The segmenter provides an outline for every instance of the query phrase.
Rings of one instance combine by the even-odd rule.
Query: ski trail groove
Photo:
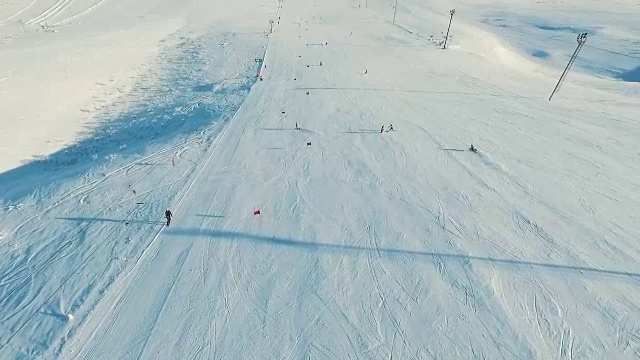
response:
[[[32,0],[28,5],[24,7],[16,13],[1,21],[0,20],[0,24],[2,24],[18,16],[27,10],[39,0]]]
[[[36,311],[32,312],[26,319],[9,337],[5,342],[0,345],[0,351],[20,332],[35,315],[39,313],[42,308],[56,295],[71,278],[77,274],[80,269],[88,263],[88,262],[97,251],[102,248],[103,244],[107,243],[113,233],[117,230],[117,226],[113,226],[113,229],[95,246],[94,250],[90,252],[86,258],[66,276],[60,284],[36,309]],[[126,218],[130,218],[132,214],[139,210],[135,205],[132,210],[127,213]],[[50,259],[56,256],[60,251],[66,247],[64,244],[63,246],[53,253],[49,258]],[[171,173],[175,169],[172,168],[164,174],[158,181],[159,182],[163,181],[164,177]],[[149,173],[144,173],[138,180],[142,180]],[[126,193],[128,190],[127,188],[122,194]],[[45,267],[48,261],[45,261]],[[97,218],[98,214],[93,219]],[[152,168],[148,171],[151,172]],[[87,223],[90,224],[91,220]]]
[[[34,18],[28,20],[24,23],[27,24],[41,23],[55,15],[69,5],[74,0],[59,0],[50,7],[44,11],[38,16]]]
[[[111,302],[113,304],[109,313],[112,313],[115,308],[117,313],[121,306],[121,302],[129,285],[138,277],[142,270],[137,268],[143,265],[146,269],[146,264],[155,257],[148,259],[148,255],[152,250],[156,256],[160,249],[154,249],[156,245],[164,227],[159,230],[151,241],[142,252],[129,272],[119,281],[120,285],[116,287],[117,291],[115,300]],[[216,137],[213,147],[208,156],[196,174],[183,192],[181,197],[171,206],[177,214],[181,208],[182,203],[213,157],[217,152],[219,146],[225,137],[228,131],[231,126],[236,115],[242,108],[242,103],[234,114],[221,121],[223,123],[228,122]],[[83,343],[83,347],[78,352],[76,357],[85,352],[91,354],[95,351],[96,343],[91,341],[101,327],[106,318],[102,318],[97,325],[93,328],[88,340]],[[94,345],[91,348],[85,351],[84,345],[90,343]],[[133,279],[128,281],[131,275],[134,275]],[[196,141],[197,139],[191,140]]]

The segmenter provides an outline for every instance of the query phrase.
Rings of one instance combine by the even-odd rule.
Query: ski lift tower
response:
[[[443,49],[446,49],[446,46],[449,35],[449,33],[452,21],[452,18],[455,13],[455,9],[451,9],[449,13],[450,13],[450,20],[447,31],[443,47]]]
[[[587,32],[577,35],[577,46],[575,50],[557,83],[552,93],[549,98],[549,102],[553,96],[559,88],[561,84],[564,80],[569,70],[575,61],[580,51],[586,42],[587,38]]]

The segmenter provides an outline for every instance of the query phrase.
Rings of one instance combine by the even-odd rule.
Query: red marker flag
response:
[[[253,214],[254,216],[259,215],[261,214],[260,210],[254,210]]]

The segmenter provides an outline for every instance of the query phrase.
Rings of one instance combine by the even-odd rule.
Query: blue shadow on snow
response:
[[[541,59],[547,59],[551,56],[550,55],[548,52],[541,50],[534,50],[531,55],[534,57]]]
[[[372,248],[360,246],[309,242],[272,236],[236,232],[200,229],[167,229],[166,235],[198,237],[207,237],[221,239],[249,241],[255,243],[289,247],[308,252],[346,254],[354,256],[365,255],[369,253],[374,253],[384,257],[391,258],[402,256],[414,256],[416,260],[437,258],[454,260],[466,263],[474,262],[497,266],[512,268],[527,268],[551,271],[560,271],[577,275],[585,275],[589,274],[602,276],[631,278],[635,281],[640,280],[640,273],[624,271],[601,269],[589,267],[536,262],[514,259],[505,259],[450,253],[443,253],[426,251],[383,248]]]
[[[506,28],[510,27],[506,23],[504,18],[496,17],[498,18],[486,18],[479,20],[484,23],[485,23],[494,27],[502,28]]]
[[[162,144],[172,139],[191,134],[218,121],[223,120],[238,109],[255,81],[252,76],[253,66],[246,67],[246,77],[212,92],[216,85],[202,78],[206,71],[207,61],[204,47],[211,46],[204,38],[182,39],[180,43],[162,52],[159,56],[164,62],[159,81],[148,84],[142,81],[134,87],[133,94],[128,94],[126,100],[135,99],[134,105],[122,112],[116,109],[102,115],[97,127],[87,130],[86,136],[73,144],[46,157],[35,160],[0,174],[0,202],[13,202],[46,186],[65,180],[79,177],[92,172],[101,172],[100,167],[107,165],[112,159],[140,155],[149,146]]]
[[[211,91],[215,88],[215,84],[211,83],[208,84],[198,85],[193,88],[193,91],[198,92],[207,92]]]
[[[621,73],[617,74],[616,78],[623,81],[628,82],[640,82],[640,66],[639,66],[635,68]]]
[[[534,24],[534,27],[541,30],[556,32],[566,32],[573,33],[577,34],[585,32],[589,33],[589,35],[593,35],[594,34],[594,30],[585,28],[569,26],[558,26],[548,25]]]

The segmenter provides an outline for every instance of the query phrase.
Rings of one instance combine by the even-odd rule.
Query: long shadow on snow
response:
[[[379,129],[377,130],[371,130],[365,129],[367,130],[357,130],[343,131],[339,133],[350,134],[365,134],[369,133],[374,134],[381,133]]]
[[[122,223],[128,224],[133,223],[146,224],[157,225],[161,225],[165,224],[165,221],[149,220],[120,219],[97,218],[79,217],[56,217],[55,220],[63,220],[81,223],[99,222]]]
[[[208,38],[182,39],[180,43],[162,52],[159,56],[163,62],[158,76],[147,76],[153,79],[159,78],[157,82],[141,80],[124,101],[135,99],[135,105],[119,113],[117,109],[110,109],[98,119],[99,126],[88,130],[86,136],[75,143],[44,158],[38,159],[19,167],[0,174],[0,202],[17,202],[23,197],[44,187],[64,180],[77,178],[91,172],[100,172],[100,168],[115,158],[129,157],[142,154],[146,148],[194,133],[218,121],[223,121],[239,107],[254,83],[254,64],[246,65],[245,74],[231,82],[212,83],[204,79],[207,63],[205,48],[211,45]]]
[[[417,260],[437,258],[454,260],[464,262],[475,262],[498,266],[514,268],[529,268],[578,274],[586,274],[630,278],[634,280],[640,280],[640,273],[624,271],[601,269],[589,267],[544,263],[513,259],[503,259],[460,254],[385,248],[372,248],[359,246],[319,243],[309,242],[263,235],[238,232],[194,229],[182,229],[178,228],[169,230],[165,234],[180,236],[198,236],[232,240],[235,239],[248,241],[256,243],[289,247],[304,251],[328,253],[345,254],[356,256],[363,255],[367,253],[375,253],[385,257],[391,258],[399,256],[414,256]]]
[[[353,87],[345,86],[343,87],[297,87],[292,90],[316,90],[331,91],[335,90],[344,91],[353,91],[376,92],[386,92],[409,93],[415,93],[443,95],[455,95],[471,97],[482,97],[511,98],[531,99],[536,100],[534,98],[513,93],[470,92],[460,91],[430,90],[409,89],[393,88],[379,88]]]

